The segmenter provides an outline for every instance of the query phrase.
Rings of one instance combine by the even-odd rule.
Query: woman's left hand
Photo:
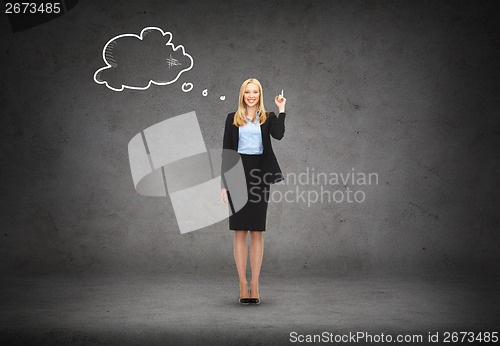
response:
[[[284,112],[285,110],[286,99],[282,94],[275,96],[275,102],[278,107],[280,113]]]

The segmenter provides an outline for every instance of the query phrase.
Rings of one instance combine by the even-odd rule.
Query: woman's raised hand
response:
[[[275,102],[278,107],[280,113],[285,111],[286,98],[284,98],[283,93],[283,89],[281,93],[281,94],[276,96],[275,98]]]

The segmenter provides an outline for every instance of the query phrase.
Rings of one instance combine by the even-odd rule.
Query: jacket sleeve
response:
[[[233,142],[231,134],[231,126],[233,126],[232,122],[234,117],[231,116],[231,114],[228,114],[225,123],[223,141],[222,150],[221,177],[221,188],[227,188],[227,184],[225,180],[224,173],[228,171],[231,167],[230,166],[230,159],[228,156],[228,150],[223,149],[233,149]]]
[[[269,127],[270,133],[272,137],[278,140],[280,140],[284,137],[285,129],[285,121],[286,113],[279,113],[279,114],[278,118],[273,111],[269,115],[269,119],[270,123]]]

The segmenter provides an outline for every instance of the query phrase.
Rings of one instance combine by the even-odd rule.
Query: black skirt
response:
[[[248,200],[244,207],[229,217],[229,229],[234,231],[238,230],[265,231],[266,227],[267,210],[269,197],[270,185],[265,182],[261,177],[261,167],[263,155],[254,155],[240,154],[245,174],[248,197]],[[232,206],[231,194],[228,190],[228,196],[229,202]]]

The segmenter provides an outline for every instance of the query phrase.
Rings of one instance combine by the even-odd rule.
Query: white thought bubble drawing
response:
[[[172,34],[156,27],[145,27],[139,35],[133,34],[121,34],[108,41],[103,49],[102,56],[106,65],[95,72],[94,81],[99,84],[104,84],[113,91],[122,91],[126,88],[140,90],[148,89],[152,84],[159,85],[166,85],[176,82],[181,74],[192,69],[194,63],[192,57],[187,53],[182,45],[175,46],[172,41]]]
[[[182,91],[184,92],[188,92],[192,90],[193,88],[193,84],[191,83],[183,83],[181,87]]]

